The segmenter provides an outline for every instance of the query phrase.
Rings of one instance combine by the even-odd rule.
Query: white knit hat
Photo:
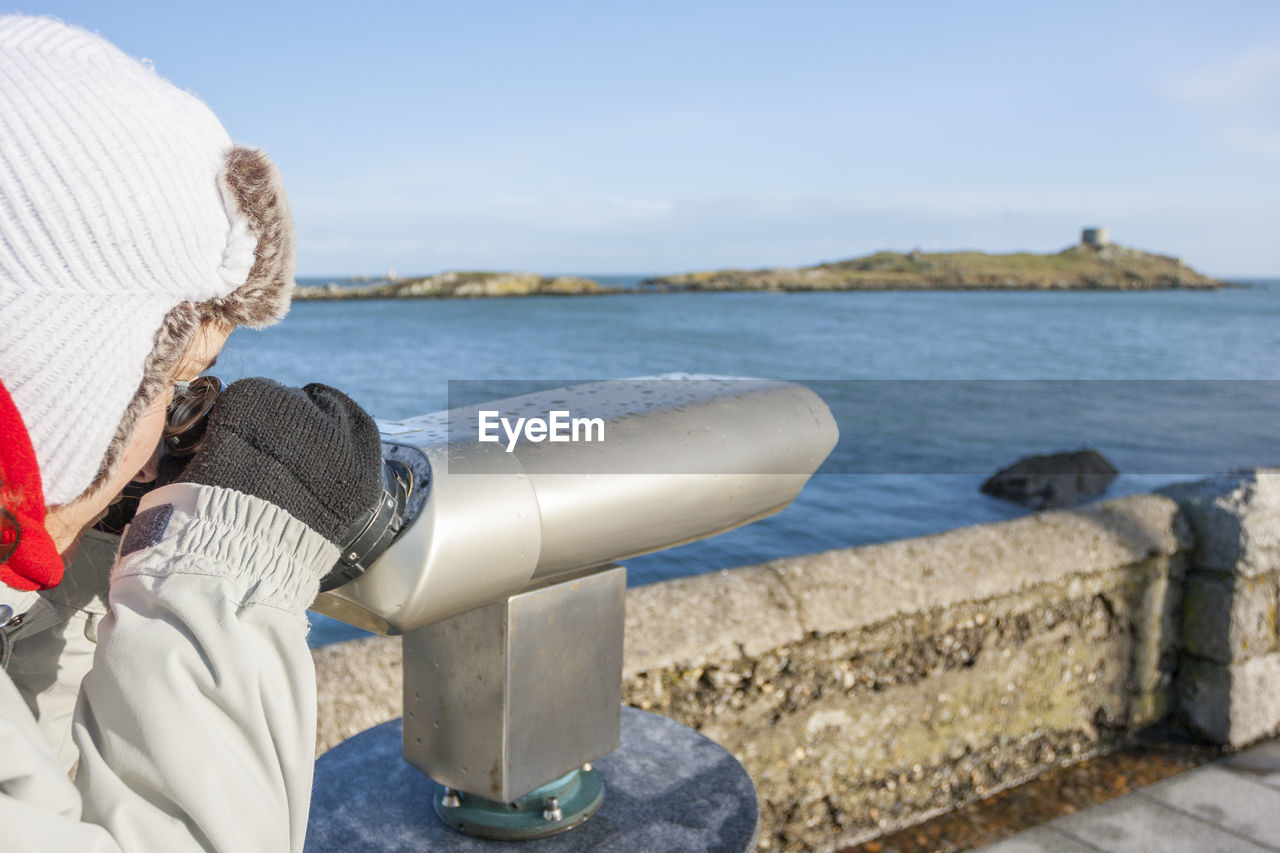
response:
[[[205,316],[256,326],[269,325],[286,312],[293,277],[293,236],[287,201],[274,168],[261,152],[235,147],[209,108],[96,35],[46,18],[0,16],[0,377],[21,413],[37,455],[48,505],[68,503],[108,477],[137,419]]]

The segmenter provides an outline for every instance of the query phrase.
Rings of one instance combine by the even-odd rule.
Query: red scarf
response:
[[[62,579],[63,563],[53,541],[44,526],[46,510],[36,456],[24,423],[6,388],[0,381],[0,581],[19,590],[33,590],[55,587]]]

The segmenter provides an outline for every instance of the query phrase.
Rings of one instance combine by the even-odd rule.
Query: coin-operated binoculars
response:
[[[753,844],[758,812],[751,782],[731,756],[683,725],[621,707],[625,571],[617,561],[712,536],[776,513],[789,505],[836,444],[837,426],[823,401],[804,386],[772,380],[662,377],[581,384],[394,422],[381,422],[385,459],[400,475],[398,536],[356,579],[321,594],[312,608],[350,624],[403,638],[404,710],[397,760],[389,745],[391,723],[356,736],[319,759],[307,849],[432,849],[490,849],[489,842],[555,837],[556,849],[587,849],[630,836],[626,850],[662,842],[634,824],[657,819],[654,814],[613,814],[610,809],[645,811],[636,791],[678,793],[676,782],[696,778],[673,765],[728,758],[718,783],[734,787],[750,824],[740,848]],[[439,826],[425,800],[429,797],[439,818],[471,840]]]

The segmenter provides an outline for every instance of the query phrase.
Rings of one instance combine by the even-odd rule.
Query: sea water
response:
[[[644,293],[575,297],[297,303],[283,323],[263,332],[236,330],[214,371],[226,381],[255,374],[294,384],[318,381],[343,389],[379,418],[396,419],[446,408],[449,380],[592,380],[677,372],[781,378],[809,382],[833,395],[877,381],[939,380],[908,386],[914,393],[881,395],[861,413],[915,426],[878,433],[872,465],[816,476],[792,506],[776,516],[709,540],[628,561],[630,583],[641,584],[786,556],[923,534],[1022,515],[1026,510],[978,493],[984,476],[1026,454],[1075,449],[1091,438],[1042,428],[1032,411],[1015,406],[991,413],[989,429],[938,415],[938,388],[988,389],[983,383],[1012,380],[1218,380],[1234,401],[1265,389],[1259,412],[1280,411],[1280,385],[1255,386],[1226,380],[1280,380],[1280,280],[1257,280],[1219,291],[1057,292]],[[1229,455],[1206,457],[1187,447],[1184,457],[1145,461],[1125,439],[1133,413],[1108,404],[1089,414],[1105,446],[1096,446],[1122,470],[1107,496],[1138,492],[1187,476],[1211,473],[1207,466],[1280,465],[1280,442],[1274,441],[1267,418],[1243,437],[1233,435]],[[1164,400],[1212,431],[1221,412],[1205,400],[1205,384],[1173,382],[1160,387],[1184,400]],[[321,644],[347,635],[318,618],[312,641]],[[841,430],[857,436],[861,410],[842,406]],[[605,284],[632,286],[640,277],[611,277]],[[841,443],[845,458],[859,450]]]

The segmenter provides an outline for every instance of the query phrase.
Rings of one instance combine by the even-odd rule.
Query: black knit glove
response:
[[[371,417],[345,394],[321,384],[310,384],[301,389],[283,386],[265,378],[249,378],[230,384],[211,409],[203,444],[175,481],[231,488],[277,505],[335,544],[381,497],[382,466],[379,433]]]

